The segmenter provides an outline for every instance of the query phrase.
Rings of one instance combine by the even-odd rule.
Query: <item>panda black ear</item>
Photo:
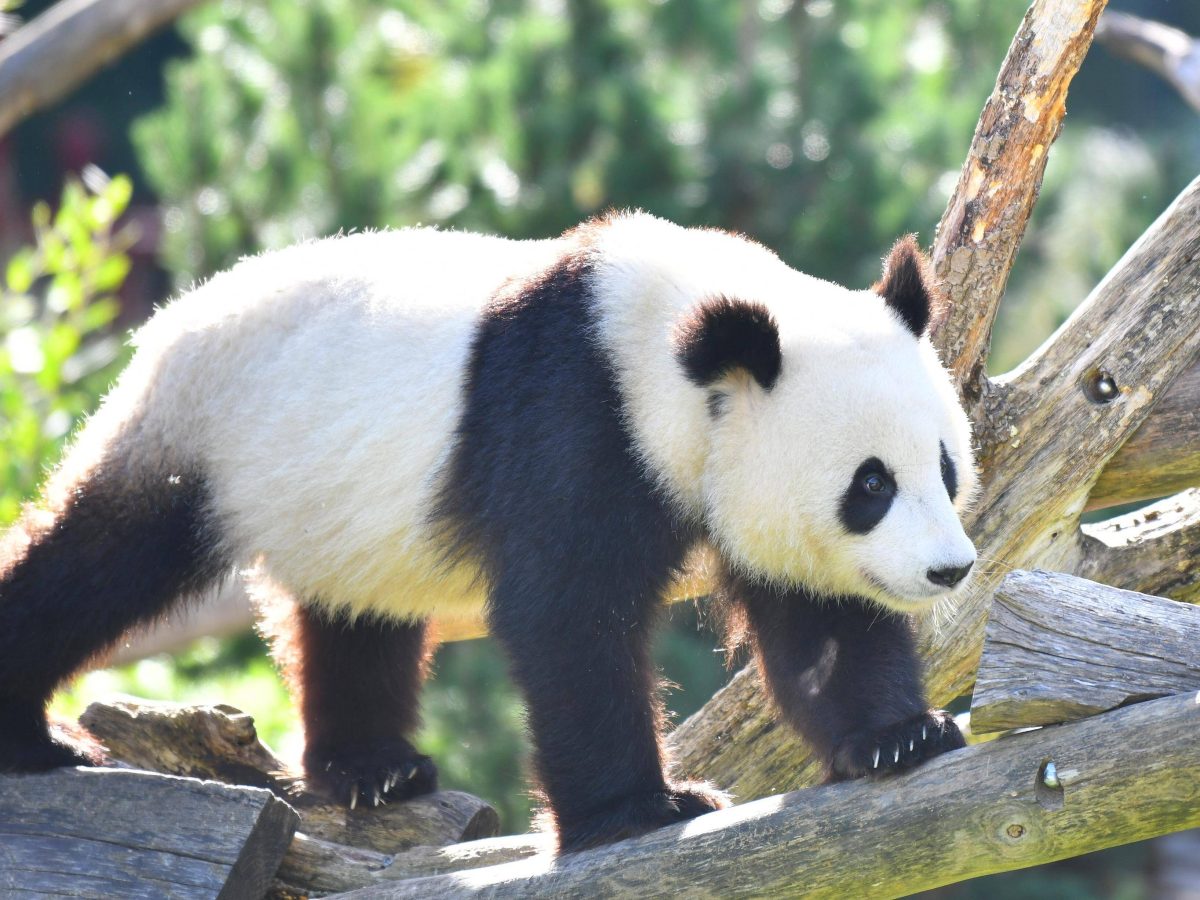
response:
[[[934,281],[929,261],[921,250],[914,235],[909,234],[897,241],[885,261],[882,278],[871,289],[883,297],[888,307],[897,313],[908,328],[915,336],[920,337],[929,325],[935,294]]]
[[[774,318],[763,304],[717,296],[703,301],[678,324],[674,337],[675,354],[691,381],[702,387],[706,387],[735,369],[745,369],[767,391],[773,387],[780,373],[782,357],[778,328]]]

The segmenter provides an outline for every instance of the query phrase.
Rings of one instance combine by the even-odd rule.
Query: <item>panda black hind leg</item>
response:
[[[52,494],[63,499],[41,508],[30,508],[0,543],[0,771],[37,771],[67,765],[96,763],[99,757],[83,743],[74,743],[48,725],[44,708],[57,686],[116,642],[128,630],[162,615],[173,603],[208,586],[228,569],[202,475],[183,469],[156,477],[130,475],[125,466],[101,462],[77,483],[52,485]]]
[[[270,609],[264,627],[273,637],[273,650],[290,685],[301,714],[305,732],[304,771],[308,787],[350,807],[371,807],[390,800],[400,800],[437,790],[437,771],[431,759],[417,751],[410,741],[419,723],[419,692],[428,668],[430,654],[426,622],[406,622],[370,616],[350,617],[312,606],[288,603],[283,609]]]
[[[858,598],[820,598],[801,591],[786,591],[732,579],[725,592],[744,617],[767,686],[783,717],[802,734],[826,764],[832,781],[904,770],[966,743],[951,717],[945,711],[928,709],[909,618],[880,608]]]

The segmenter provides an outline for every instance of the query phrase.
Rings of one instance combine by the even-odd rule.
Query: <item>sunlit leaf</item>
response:
[[[31,248],[23,248],[11,257],[6,268],[6,279],[8,290],[17,294],[23,294],[29,291],[32,286],[35,277],[34,252]]]

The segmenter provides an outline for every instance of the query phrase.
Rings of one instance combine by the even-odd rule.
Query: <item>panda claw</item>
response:
[[[910,738],[908,746],[908,751],[911,752],[914,750],[914,740]]]
[[[900,755],[900,744],[896,744],[894,751],[894,755],[893,762],[898,763]]]
[[[411,780],[418,770],[418,766],[414,763],[409,763],[404,774],[405,780]]]
[[[880,748],[877,746],[874,751],[873,760],[873,768],[877,770],[879,766],[880,752]]]
[[[922,727],[922,740],[923,742],[927,740],[927,725],[923,724]]]
[[[378,787],[374,787],[372,790],[372,806],[377,808],[380,804],[381,796]]]
[[[356,784],[352,786],[349,804],[350,811],[356,809],[359,794],[358,785]]]

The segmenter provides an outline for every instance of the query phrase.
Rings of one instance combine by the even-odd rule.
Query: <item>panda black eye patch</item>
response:
[[[863,462],[856,470],[842,498],[839,509],[839,517],[846,530],[853,534],[867,534],[886,516],[898,489],[894,477],[881,460],[872,456]]]
[[[958,492],[958,484],[956,468],[953,461],[949,455],[944,443],[939,441],[941,454],[940,459],[941,473],[942,479],[950,499],[954,501]]]

